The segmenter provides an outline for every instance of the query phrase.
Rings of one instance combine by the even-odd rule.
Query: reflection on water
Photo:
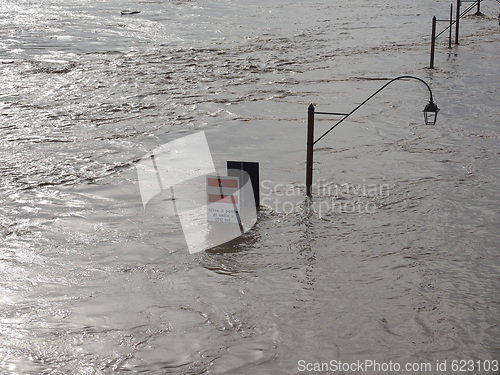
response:
[[[497,18],[466,18],[461,44],[447,61],[444,46],[438,46],[438,69],[428,72],[428,31],[432,16],[445,12],[442,2],[383,4],[377,1],[316,2],[305,7],[301,2],[183,1],[134,2],[104,1],[4,1],[0,2],[0,175],[0,372],[16,374],[145,373],[198,374],[298,374],[298,361],[314,362],[372,360],[383,362],[420,363],[457,359],[499,360],[498,299],[500,266],[497,255],[498,191],[498,47]],[[141,158],[159,146],[204,130],[216,172],[225,175],[226,160],[259,161],[264,205],[255,226],[239,238],[191,256],[170,194],[159,194],[144,209],[136,170]],[[315,151],[315,180],[323,189],[310,200],[304,197],[305,122],[307,107],[312,101],[321,112],[350,110],[381,86],[375,78],[391,78],[404,74],[418,75],[430,83],[442,111],[436,127],[421,125],[421,110],[428,96],[418,83],[398,82],[322,141]],[[332,186],[387,186],[386,195],[335,191]],[[326,204],[328,208],[369,206],[370,210],[318,210]],[[317,134],[329,128],[332,120],[317,119]],[[485,3],[481,11],[494,15],[493,4]],[[122,9],[140,9],[138,14],[121,16]]]

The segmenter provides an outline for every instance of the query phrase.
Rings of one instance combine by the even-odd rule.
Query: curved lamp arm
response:
[[[333,126],[329,129],[315,141],[314,140],[313,145],[319,141],[351,115],[375,96],[381,91],[394,81],[404,79],[411,79],[419,81],[423,83],[427,88],[429,90],[430,98],[429,102],[426,107],[426,110],[437,113],[440,109],[434,104],[433,99],[432,91],[429,85],[423,80],[417,77],[406,75],[393,78],[383,86],[369,97],[350,112],[346,114],[341,113],[313,112],[318,114],[333,115],[343,115],[344,117],[340,120]],[[308,109],[314,111],[314,106],[310,106]]]

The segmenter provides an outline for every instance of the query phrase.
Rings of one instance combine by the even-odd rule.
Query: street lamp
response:
[[[311,190],[313,175],[313,147],[318,142],[336,127],[376,95],[390,84],[396,80],[409,79],[420,81],[426,86],[429,91],[430,96],[429,103],[423,108],[425,125],[435,125],[439,109],[434,102],[431,88],[425,81],[417,77],[405,75],[397,77],[391,80],[374,93],[350,112],[346,113],[319,112],[315,111],[314,105],[310,104],[308,108],[308,119],[307,142],[306,169],[306,196],[312,196]],[[343,116],[340,120],[323,134],[318,139],[314,140],[314,118],[315,114]]]
[[[423,111],[424,112],[424,116],[425,124],[428,125],[434,125],[436,124],[437,116],[439,109],[435,103],[431,99],[427,105],[425,107]]]

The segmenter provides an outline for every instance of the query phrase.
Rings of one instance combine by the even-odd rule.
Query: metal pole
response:
[[[308,108],[308,113],[307,136],[307,144],[306,167],[306,195],[310,197],[312,196],[311,188],[312,184],[313,176],[313,157],[314,135],[314,122],[315,108],[313,104],[311,103]]]
[[[360,108],[380,92],[393,82],[402,79],[413,79],[419,81],[424,84],[427,88],[430,96],[429,100],[429,104],[433,103],[433,98],[432,91],[429,85],[423,80],[419,78],[414,76],[405,75],[401,76],[392,79],[384,85],[369,97],[361,103],[349,113],[342,113],[320,112],[314,112],[315,114],[336,115],[341,115],[343,116],[335,125],[331,127],[317,139],[313,142],[313,146],[322,139],[329,133]]]
[[[432,26],[431,43],[430,62],[430,69],[434,69],[434,60],[435,44],[436,36],[435,38],[436,30],[436,23],[437,21],[435,15],[432,20]]]
[[[452,35],[453,17],[453,3],[451,3],[450,6],[450,12],[449,29],[449,48],[453,47],[452,46]]]
[[[316,112],[313,104],[311,103],[308,108],[307,137],[306,175],[306,195],[311,198],[312,194],[311,188],[313,177],[313,146],[322,139],[345,120],[365,104],[389,85],[395,81],[403,79],[411,79],[419,81],[427,87],[430,96],[429,101],[424,110],[427,125],[427,113],[434,112],[435,116],[440,109],[434,104],[432,91],[429,85],[422,79],[414,76],[404,75],[392,79],[371,95],[350,112],[346,113],[320,112]],[[314,142],[314,118],[316,113],[319,114],[340,116],[344,116],[318,138]],[[434,27],[435,25],[436,17],[434,17]]]
[[[455,40],[455,44],[458,45],[459,43],[459,30],[460,12],[461,0],[457,0],[457,4],[456,19],[456,27]]]
[[[481,0],[478,0],[477,3],[477,10],[476,15],[481,15],[480,8],[481,4]]]

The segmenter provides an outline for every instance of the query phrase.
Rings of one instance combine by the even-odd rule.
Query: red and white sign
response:
[[[207,220],[212,222],[227,223],[239,223],[240,202],[241,200],[239,182],[239,177],[227,176],[207,176]]]

